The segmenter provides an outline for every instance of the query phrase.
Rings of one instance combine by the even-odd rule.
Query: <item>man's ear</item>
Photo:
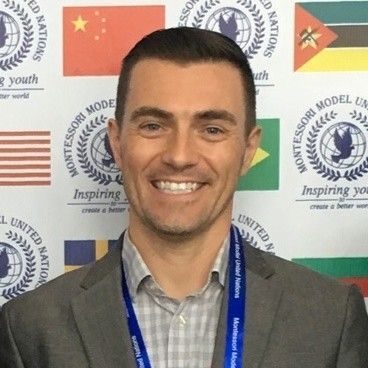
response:
[[[120,127],[115,119],[109,119],[108,122],[108,126],[107,128],[110,146],[112,150],[115,162],[120,169],[123,167],[121,165],[122,161],[122,157],[120,137]]]
[[[261,134],[262,132],[260,127],[258,126],[254,126],[251,130],[246,139],[246,146],[244,154],[243,161],[241,169],[241,176],[245,175],[251,166],[252,161],[260,144],[261,138]]]

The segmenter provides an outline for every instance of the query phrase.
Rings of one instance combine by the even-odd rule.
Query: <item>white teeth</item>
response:
[[[159,189],[163,190],[164,191],[176,194],[184,193],[188,193],[194,191],[199,188],[200,184],[199,183],[191,182],[184,182],[178,183],[174,182],[162,181],[157,181],[156,183],[155,181],[155,186]]]

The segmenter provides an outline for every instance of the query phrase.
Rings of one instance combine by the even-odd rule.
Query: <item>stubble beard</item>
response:
[[[135,217],[138,218],[140,223],[161,238],[167,240],[180,242],[180,240],[189,239],[208,230],[225,211],[231,206],[233,195],[229,195],[225,200],[222,206],[216,210],[216,204],[210,211],[204,211],[198,215],[196,220],[192,220],[185,225],[180,217],[182,215],[182,211],[178,209],[176,214],[172,215],[170,221],[163,219],[163,220],[158,217],[148,208],[137,206],[134,200],[130,200],[127,194],[130,205]],[[173,219],[174,216],[177,220]]]

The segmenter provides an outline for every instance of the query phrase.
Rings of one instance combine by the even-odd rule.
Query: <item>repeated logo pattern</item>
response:
[[[94,181],[100,184],[108,185],[112,182],[121,183],[121,175],[119,169],[116,167],[111,148],[109,143],[106,126],[107,117],[103,114],[86,124],[79,137],[76,150],[79,164],[85,174]]]
[[[3,213],[11,213],[13,208],[22,209],[22,218],[0,214],[0,304],[40,285],[64,270],[68,271],[97,259],[110,249],[109,241],[63,239],[89,239],[98,230],[102,237],[116,230],[116,236],[125,224],[128,205],[122,187],[123,179],[113,159],[106,132],[107,119],[113,115],[116,100],[100,98],[114,90],[122,58],[139,38],[156,29],[178,25],[194,27],[216,31],[234,40],[251,61],[257,89],[259,123],[263,129],[263,140],[247,176],[239,180],[234,223],[241,228],[243,237],[254,246],[269,252],[278,252],[281,246],[290,247],[291,235],[276,228],[296,227],[290,233],[300,231],[299,255],[308,244],[298,226],[302,217],[304,226],[310,232],[321,226],[321,216],[306,216],[307,209],[324,211],[329,215],[331,210],[350,211],[349,221],[354,222],[354,237],[366,245],[361,214],[368,209],[368,100],[364,93],[368,60],[367,45],[367,1],[304,1],[291,4],[269,0],[188,0],[137,5],[105,4],[101,6],[85,3],[81,6],[63,1],[56,4],[64,11],[55,13],[55,4],[33,0],[0,0],[0,118],[3,125],[0,134],[0,179]],[[326,238],[330,237],[330,252],[336,241],[336,228],[345,221],[337,217],[332,229],[324,228]],[[342,275],[343,279],[354,278],[362,285],[366,285],[366,275],[355,273]],[[363,252],[357,245],[339,245],[351,255]],[[48,229],[61,228],[66,233],[53,235],[47,241]],[[280,96],[272,86],[285,84],[285,95]],[[280,207],[284,211],[271,222],[266,220],[270,213],[280,214]],[[29,217],[42,219],[35,230]],[[52,206],[59,216],[45,216]],[[295,28],[291,26],[290,15],[295,10]],[[342,93],[335,90],[342,82],[346,90]],[[323,257],[326,248],[320,247],[318,256]],[[63,247],[59,244],[65,244],[65,263],[62,258]],[[51,245],[54,259],[48,260]]]
[[[30,17],[26,9],[13,1],[3,0],[4,7],[18,17],[20,23],[18,23],[13,16],[6,12],[1,11],[0,14],[0,63],[0,68],[3,70],[10,70],[22,63],[29,53],[33,44],[34,37],[34,32]]]
[[[361,130],[358,125],[353,124],[349,122],[338,122],[328,126],[329,123],[337,121],[338,113],[332,110],[319,118],[309,132],[306,147],[307,156],[313,168],[326,179],[336,181],[343,178],[349,181],[355,180],[361,177],[368,172],[368,155],[366,155],[367,148],[366,139],[368,128],[368,124],[364,124],[363,119],[360,120],[355,118],[363,115],[355,110],[349,114],[362,124],[362,128],[366,131]],[[317,143],[319,139],[319,146],[317,149]]]
[[[293,142],[293,153],[296,165],[301,174],[308,171],[307,163],[304,161],[303,156],[309,161],[310,167],[314,169],[317,174],[330,181],[337,181],[342,180],[353,181],[358,179],[368,172],[368,159],[367,140],[368,134],[367,111],[362,110],[360,106],[364,99],[359,97],[354,99],[348,95],[334,96],[328,97],[316,103],[315,106],[310,108],[298,125]],[[299,145],[304,143],[305,148]],[[330,106],[334,103],[334,107]]]
[[[108,118],[108,114],[113,114],[112,108],[115,106],[115,100],[111,99],[98,101],[91,104],[78,114],[68,127],[64,142],[64,158],[67,169],[71,177],[75,177],[82,172],[93,181],[103,185],[108,185],[113,182],[122,183],[121,173],[115,163],[109,142],[106,127]]]
[[[276,47],[278,36],[278,17],[270,2],[264,5],[259,0],[237,0],[232,2],[231,6],[226,2],[219,0],[206,0],[199,3],[197,7],[190,11],[189,2],[182,11],[179,25],[184,25],[198,28],[202,28],[214,31],[219,32],[235,41],[242,49],[249,59],[253,58],[258,54],[262,52],[264,57],[271,57]]]
[[[33,227],[22,220],[14,217],[10,218],[2,214],[0,217],[0,304],[4,302],[20,295],[23,293],[47,282],[49,277],[49,262],[48,249],[43,244],[42,239],[38,233]]]

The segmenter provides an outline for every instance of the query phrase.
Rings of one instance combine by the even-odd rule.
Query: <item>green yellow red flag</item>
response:
[[[368,257],[337,257],[335,258],[295,258],[293,261],[316,271],[338,279],[343,282],[351,284],[356,284],[360,289],[365,299],[367,307],[368,309]]]

